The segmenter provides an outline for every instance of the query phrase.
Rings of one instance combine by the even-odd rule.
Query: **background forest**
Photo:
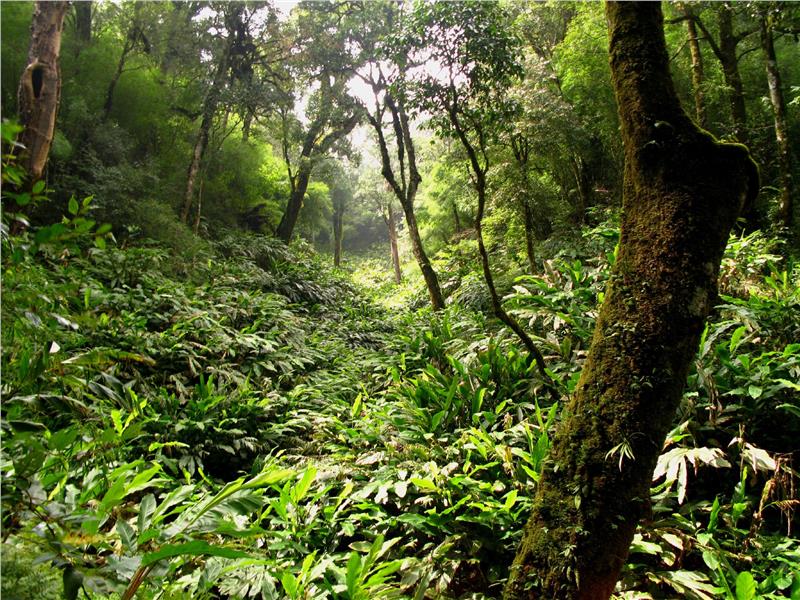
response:
[[[625,153],[612,83],[603,3],[568,2],[331,2],[2,2],[2,39],[2,597],[11,599],[86,598],[495,598],[501,595],[566,405],[577,386],[619,248]],[[684,2],[663,3],[664,30],[675,89],[691,118],[718,139],[746,145],[760,169],[760,194],[742,213],[722,258],[718,294],[652,480],[651,511],[639,525],[613,598],[800,599],[798,466],[800,462],[800,208],[800,5],[792,2]],[[25,160],[21,77],[30,63],[32,20],[41,3],[61,7],[60,98],[46,169],[38,176]],[[605,455],[621,471],[637,457],[627,439]],[[651,141],[655,149],[665,143],[672,125],[664,121]]]

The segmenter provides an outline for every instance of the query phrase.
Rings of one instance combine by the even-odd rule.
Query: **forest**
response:
[[[800,600],[800,119],[800,3],[775,1],[606,2],[495,0],[39,0],[0,3],[2,135],[1,494],[0,593],[4,600],[107,599],[319,599]]]

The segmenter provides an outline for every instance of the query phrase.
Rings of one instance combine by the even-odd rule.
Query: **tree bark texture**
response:
[[[687,39],[690,51],[692,78],[692,83],[695,106],[696,120],[699,127],[707,128],[707,118],[705,102],[704,85],[705,77],[701,50],[700,48],[696,24],[691,16],[690,9],[683,5],[682,9],[687,18],[686,22],[687,32]]]
[[[774,115],[774,121],[775,135],[778,148],[778,158],[780,174],[781,188],[779,199],[779,219],[781,224],[786,227],[791,227],[793,218],[793,186],[791,147],[789,141],[785,102],[782,90],[781,78],[774,47],[773,35],[768,15],[762,15],[760,23],[760,38],[762,51],[765,64],[770,100]]]
[[[31,181],[40,180],[43,174],[53,140],[60,97],[61,83],[59,60],[64,19],[69,5],[67,1],[36,1],[31,28],[31,38],[28,55],[28,63],[22,74],[18,88],[18,103],[20,123],[24,128],[19,141],[25,147],[21,152],[23,166],[26,168]]]
[[[715,302],[719,267],[728,236],[743,205],[758,189],[758,170],[743,145],[719,143],[697,127],[681,108],[669,72],[660,2],[607,2],[606,9],[609,31],[612,78],[620,114],[625,163],[620,249],[598,317],[587,362],[554,437],[550,459],[537,493],[505,591],[504,599],[541,598],[605,600],[612,594],[639,519],[648,511],[652,473],[682,394],[687,374],[707,316]],[[623,448],[635,458],[626,459]]]

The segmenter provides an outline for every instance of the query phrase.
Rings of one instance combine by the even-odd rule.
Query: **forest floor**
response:
[[[580,372],[616,240],[608,230],[596,231],[545,259],[541,274],[524,276],[509,258],[502,269],[507,306],[539,343],[562,398],[555,403],[512,336],[486,316],[487,298],[468,241],[439,258],[438,266],[451,302],[439,315],[428,310],[416,281],[398,288],[376,264],[361,260],[354,272],[331,271],[324,258],[299,246],[292,250],[263,236],[228,235],[188,258],[160,244],[97,248],[66,246],[61,238],[37,244],[30,234],[3,240],[3,596],[23,598],[89,597],[230,598],[497,598],[547,458],[550,438]],[[722,269],[722,304],[705,332],[686,394],[653,480],[653,518],[639,528],[617,598],[800,598],[800,543],[787,532],[796,500],[792,462],[798,433],[800,377],[800,271],[782,262],[771,239],[756,235],[732,240]]]

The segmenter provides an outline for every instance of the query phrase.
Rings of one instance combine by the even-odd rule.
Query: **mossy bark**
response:
[[[781,77],[774,46],[771,18],[766,14],[762,14],[760,20],[760,40],[766,71],[770,100],[773,110],[775,135],[778,148],[778,161],[780,172],[781,190],[779,200],[779,209],[778,214],[781,224],[785,227],[791,227],[793,218],[793,204],[794,186],[792,172],[792,158],[785,102],[782,89]]]
[[[647,2],[606,3],[609,30],[612,76],[620,115],[625,157],[623,211],[619,254],[598,318],[587,363],[554,440],[549,465],[543,476],[504,595],[507,600],[524,598],[607,599],[613,591],[638,522],[649,509],[649,492],[653,469],[682,394],[687,373],[708,313],[715,301],[719,266],[729,233],[743,205],[758,189],[758,170],[742,145],[720,144],[696,126],[680,107],[669,72],[660,4]]]

